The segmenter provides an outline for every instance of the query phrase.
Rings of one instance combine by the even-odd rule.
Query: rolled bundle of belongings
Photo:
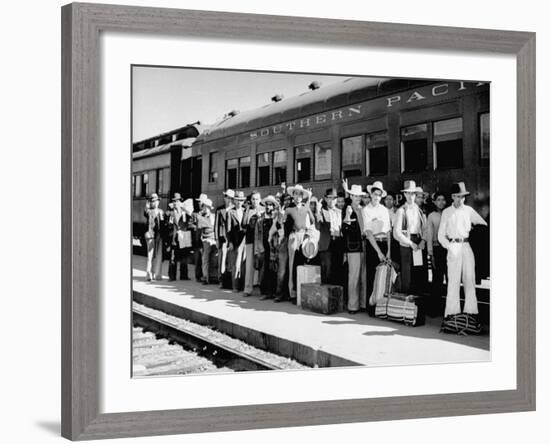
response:
[[[375,312],[376,317],[402,323],[405,325],[414,327],[425,324],[425,317],[424,310],[420,296],[410,295],[399,293],[392,293],[387,295],[376,305]]]
[[[481,325],[477,315],[465,313],[457,313],[459,314],[449,315],[444,318],[440,331],[448,333],[454,333],[460,335],[479,335],[481,332]]]
[[[374,306],[383,300],[384,296],[391,294],[393,290],[393,286],[397,278],[397,273],[391,261],[383,261],[376,268],[372,292],[369,299],[369,305]]]

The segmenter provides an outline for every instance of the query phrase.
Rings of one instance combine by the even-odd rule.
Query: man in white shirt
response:
[[[460,284],[462,279],[465,296],[464,313],[478,315],[477,300],[475,290],[475,262],[474,255],[469,243],[469,234],[473,224],[487,225],[484,219],[471,207],[464,204],[465,196],[469,194],[463,182],[452,184],[451,193],[453,204],[442,212],[438,233],[438,238],[440,245],[447,249],[447,259],[448,277],[447,294],[445,310],[445,317],[461,313],[460,300]]]
[[[387,192],[384,190],[382,182],[377,181],[372,184],[367,186],[367,191],[370,195],[371,201],[367,206],[363,208],[363,215],[365,223],[365,234],[367,238],[366,249],[366,296],[368,301],[373,289],[376,270],[378,264],[390,258],[391,248],[391,223],[389,210],[385,206],[381,204],[381,199],[386,197]],[[369,315],[374,316],[374,307],[369,305],[367,311]]]
[[[407,202],[397,210],[393,232],[395,239],[400,243],[401,269],[401,291],[405,293],[421,294],[425,293],[427,285],[428,278],[425,249],[427,233],[427,226],[426,219],[422,211],[415,202],[416,195],[420,192],[421,188],[417,187],[415,181],[406,181],[402,190]],[[418,257],[415,262],[413,254]]]

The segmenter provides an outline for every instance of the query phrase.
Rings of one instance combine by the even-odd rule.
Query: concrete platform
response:
[[[244,297],[242,293],[219,289],[218,285],[203,285],[192,280],[169,282],[165,276],[163,280],[150,283],[145,280],[145,257],[133,256],[133,281],[134,301],[204,325],[210,325],[234,337],[244,340],[252,345],[295,359],[307,365],[320,367],[358,365],[377,366],[490,361],[489,336],[459,336],[439,333],[441,318],[428,318],[426,325],[412,328],[388,321],[370,318],[365,312],[354,315],[343,313],[326,316],[305,311],[288,302],[275,303],[271,300],[259,300],[259,296]],[[167,272],[166,261],[163,265],[163,273]]]

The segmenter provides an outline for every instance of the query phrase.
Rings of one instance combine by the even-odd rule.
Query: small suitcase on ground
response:
[[[296,280],[297,302],[297,306],[300,307],[301,305],[301,288],[302,284],[311,283],[321,283],[321,277],[320,266],[314,265],[301,265],[297,267]]]
[[[308,310],[313,312],[325,314],[330,314],[342,312],[344,306],[343,287],[338,285],[333,285],[313,283],[308,283],[306,284],[302,284],[301,291],[301,306],[304,310]]]
[[[376,305],[375,312],[376,317],[402,323],[408,326],[417,326],[425,324],[425,315],[421,297],[413,295],[409,295],[400,293],[392,293],[387,295]]]

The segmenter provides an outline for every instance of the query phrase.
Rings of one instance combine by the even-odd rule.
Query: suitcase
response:
[[[409,295],[400,293],[392,293],[387,295],[376,305],[375,312],[376,317],[402,323],[408,326],[417,326],[425,324],[425,316],[424,309],[421,297],[413,295]]]
[[[343,286],[313,283],[307,283],[302,285],[301,292],[301,307],[305,310],[325,314],[330,314],[342,312],[344,308]]]
[[[314,265],[301,265],[297,267],[296,280],[297,302],[297,306],[300,307],[301,305],[301,288],[302,284],[311,283],[321,283],[321,277],[320,266]]]

